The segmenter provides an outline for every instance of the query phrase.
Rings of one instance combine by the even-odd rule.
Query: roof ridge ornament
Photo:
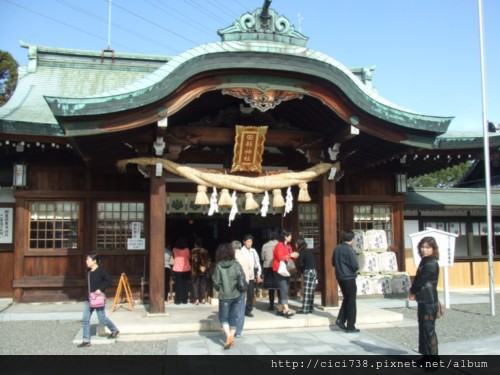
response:
[[[289,19],[269,8],[272,0],[264,0],[263,6],[254,10],[253,12],[247,12],[234,21],[232,25],[220,30],[217,32],[223,42],[228,41],[253,41],[257,40],[278,42],[298,46],[305,47],[307,43],[308,38],[301,33],[295,30]]]

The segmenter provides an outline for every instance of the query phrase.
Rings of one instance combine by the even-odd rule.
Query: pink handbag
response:
[[[104,293],[102,292],[98,295],[93,292],[89,293],[89,303],[91,308],[101,308],[105,306],[106,302],[106,297]]]
[[[102,292],[98,295],[93,292],[90,292],[90,274],[88,274],[88,278],[89,298],[89,304],[91,308],[100,308],[105,307],[106,303],[106,297],[104,292]]]

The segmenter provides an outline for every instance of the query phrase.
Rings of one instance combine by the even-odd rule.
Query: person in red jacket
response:
[[[283,230],[280,236],[280,240],[276,245],[273,252],[273,270],[276,274],[276,278],[278,282],[278,286],[281,298],[281,304],[278,305],[277,311],[277,315],[289,318],[295,314],[289,309],[288,302],[290,276],[286,277],[277,273],[281,261],[286,262],[291,259],[295,261],[298,256],[298,254],[294,252],[291,245],[292,235],[288,230]]]

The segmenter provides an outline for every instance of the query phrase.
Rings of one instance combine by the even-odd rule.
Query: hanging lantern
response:
[[[27,185],[27,166],[24,164],[14,164],[13,171],[13,187],[16,188],[25,188]]]
[[[401,172],[396,174],[395,178],[396,186],[396,193],[399,194],[406,194],[407,192],[407,175],[405,172]]]

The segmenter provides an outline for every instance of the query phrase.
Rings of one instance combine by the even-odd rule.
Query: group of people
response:
[[[173,272],[175,284],[174,304],[188,304],[190,281],[192,288],[192,303],[197,305],[206,303],[206,296],[208,281],[210,275],[211,259],[208,251],[203,246],[202,239],[197,237],[194,241],[194,247],[190,250],[187,245],[187,241],[185,237],[179,237],[176,241],[172,250],[167,246],[165,250],[165,294],[167,297],[170,292],[170,282]]]
[[[263,276],[263,287],[269,289],[269,310],[274,310],[275,294],[278,298],[277,315],[290,318],[294,315],[288,303],[290,276],[284,276],[278,272],[281,262],[294,262],[303,275],[303,295],[302,308],[296,312],[304,315],[313,312],[314,294],[317,282],[317,274],[313,255],[304,238],[300,237],[295,241],[295,250],[291,246],[292,235],[288,230],[282,230],[279,240],[274,232],[262,248],[262,268],[258,253],[253,247],[254,236],[245,235],[242,242],[221,243],[216,250],[216,263],[213,275],[213,287],[218,292],[219,302],[219,319],[226,337],[223,349],[230,349],[234,344],[235,338],[241,337],[245,317],[252,317],[255,284],[261,282]],[[434,237],[423,237],[417,246],[421,260],[408,296],[409,300],[417,301],[418,311],[419,352],[423,355],[422,361],[433,361],[438,354],[438,342],[435,327],[435,321],[438,316],[439,304],[437,289],[439,274],[439,252],[437,243]],[[190,251],[184,238],[179,238],[171,252],[167,248],[165,264],[172,266],[175,277],[175,304],[187,303],[190,277],[193,285],[193,304],[205,303],[206,284],[211,262],[208,251],[202,247],[201,240],[196,240],[194,248]],[[356,254],[352,246],[355,234],[350,230],[343,233],[342,241],[333,251],[332,262],[343,299],[336,320],[336,326],[348,333],[360,332],[355,326],[357,313],[356,300],[357,291],[356,278],[359,266]],[[109,338],[114,340],[119,334],[119,330],[105,314],[105,307],[92,308],[87,298],[85,303],[82,321],[83,331],[83,341],[78,347],[90,347],[90,320],[92,313],[96,310],[99,322],[110,330]],[[88,270],[88,290],[98,295],[111,285],[112,280],[106,271],[99,266],[99,255],[94,253],[87,256],[86,263]],[[239,290],[238,285],[238,277],[244,277],[247,286],[245,290]],[[166,280],[170,279],[170,267],[166,267]]]
[[[262,246],[262,265],[257,251],[252,247],[254,239],[252,235],[245,235],[242,242],[236,241],[220,244],[216,252],[216,264],[213,276],[213,287],[218,292],[219,304],[219,319],[226,337],[223,349],[228,349],[232,347],[236,338],[241,336],[246,316],[250,318],[254,316],[252,312],[256,284],[263,282],[263,287],[269,290],[269,305],[268,310],[274,310],[274,305],[276,293],[278,298],[277,309],[277,315],[290,319],[295,313],[289,308],[288,297],[289,293],[290,277],[279,273],[280,263],[292,261],[303,274],[304,278],[303,300],[302,309],[296,313],[307,314],[313,312],[314,293],[317,283],[317,276],[314,257],[304,238],[299,237],[295,244],[295,249],[292,248],[292,233],[283,229],[279,239],[275,232],[271,234],[269,241]],[[238,275],[244,276],[247,284],[246,291],[238,290]]]

